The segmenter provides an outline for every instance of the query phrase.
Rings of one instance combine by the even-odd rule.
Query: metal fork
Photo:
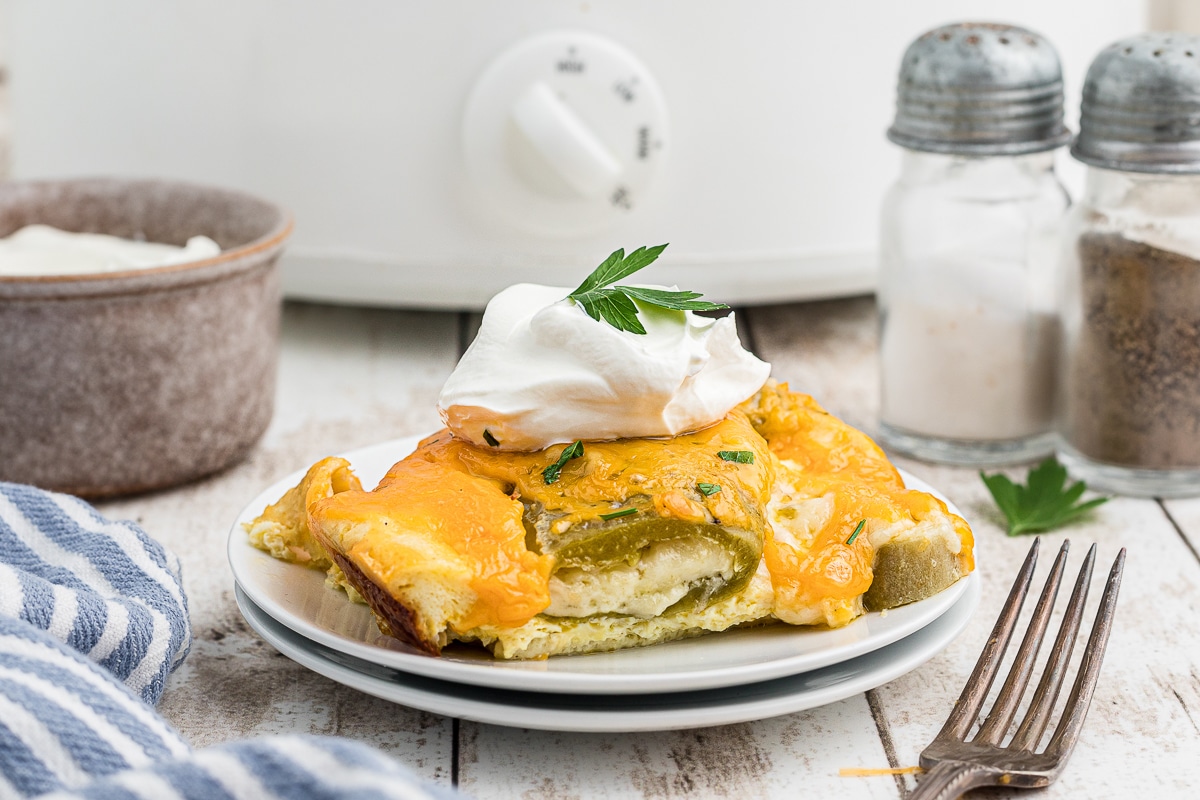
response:
[[[1051,719],[1080,626],[1097,549],[1093,543],[1081,569],[1042,676],[1025,715],[1009,741],[1004,742],[1028,684],[1054,606],[1070,543],[1063,542],[1007,678],[974,738],[966,741],[992,686],[1013,633],[1031,581],[1041,540],[1035,540],[1015,581],[1003,609],[963,691],[938,735],[922,753],[919,762],[927,771],[909,796],[910,800],[949,800],[979,786],[1046,787],[1059,776],[1075,746],[1094,691],[1112,624],[1126,553],[1122,548],[1111,569],[1073,688],[1047,744],[1039,748]]]

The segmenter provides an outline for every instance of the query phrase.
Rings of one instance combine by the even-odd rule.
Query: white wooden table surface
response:
[[[811,711],[746,724],[662,733],[600,735],[536,732],[458,721],[389,704],[322,678],[275,652],[247,627],[235,606],[224,546],[231,521],[263,487],[323,456],[394,437],[431,431],[439,424],[433,407],[439,389],[478,322],[472,315],[290,304],[286,307],[276,419],[249,460],[215,477],[182,488],[101,504],[106,514],[134,519],[181,556],[196,640],[189,659],[171,678],[160,709],[195,746],[269,733],[306,732],[347,736],[379,746],[422,775],[482,798],[764,797],[902,798],[913,785],[912,777],[839,777],[841,767],[909,767],[936,732],[967,676],[1030,542],[1005,536],[996,510],[976,472],[901,460],[900,465],[944,491],[965,512],[974,529],[984,594],[980,609],[961,637],[920,669],[872,691]],[[1079,745],[1063,778],[1039,797],[1129,798],[1150,790],[1158,798],[1200,795],[1200,502],[1117,498],[1083,522],[1044,538],[1046,556],[1068,535],[1073,541],[1072,575],[1091,541],[1099,543],[1100,574],[1123,545],[1130,552],[1116,624],[1098,690]],[[851,299],[738,310],[745,343],[774,365],[774,373],[853,423],[872,431],[877,405],[875,310],[872,298]],[[978,797],[1018,797],[1018,792],[980,791]],[[1098,597],[1101,575],[1097,573],[1088,616]],[[1043,556],[1038,583],[1050,560]]]

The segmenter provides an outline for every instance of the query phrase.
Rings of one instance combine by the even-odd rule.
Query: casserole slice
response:
[[[346,491],[308,507],[308,526],[352,584],[365,598],[385,631],[433,654],[451,640],[478,640],[506,659],[589,652],[663,641],[770,617],[770,583],[760,578],[755,601],[744,596],[760,566],[765,530],[763,512],[773,476],[771,455],[744,415],[734,414],[701,432],[667,439],[635,439],[556,446],[536,453],[503,452],[474,446],[443,432],[424,441],[413,454],[396,464],[374,492]]]
[[[500,658],[533,658],[638,646],[750,624],[844,625],[863,613],[923,599],[946,587],[973,569],[971,529],[936,497],[906,489],[898,472],[871,439],[821,409],[812,399],[771,381],[722,421],[701,431],[666,439],[635,439],[558,445],[539,452],[504,452],[463,442],[445,430],[424,440],[414,453],[396,464],[373,492],[323,475],[341,475],[342,462],[327,461],[247,529],[253,534],[271,517],[277,531],[292,531],[294,542],[312,541],[324,552],[335,579],[369,603],[382,631],[434,655],[452,641],[479,641]]]

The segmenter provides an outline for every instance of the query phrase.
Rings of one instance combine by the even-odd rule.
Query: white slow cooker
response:
[[[291,0],[44,0],[16,1],[7,10],[15,177],[99,175],[171,177],[244,188],[292,209],[297,231],[283,263],[286,292],[295,297],[355,303],[476,308],[498,289],[519,280],[573,285],[614,248],[672,243],[644,279],[683,286],[730,303],[827,297],[869,291],[874,285],[876,209],[898,163],[884,135],[892,114],[896,68],[906,43],[931,26],[966,18],[1002,20],[1037,29],[1057,45],[1064,63],[1071,117],[1086,64],[1104,44],[1145,27],[1145,0],[1080,5],[1029,0],[920,0],[841,3],[787,0],[505,0],[295,2]]]

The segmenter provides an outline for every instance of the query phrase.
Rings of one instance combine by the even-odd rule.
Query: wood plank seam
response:
[[[452,722],[451,757],[451,786],[456,788],[459,786],[460,766],[460,719],[453,717]]]
[[[469,312],[458,312],[456,322],[457,344],[457,357],[461,358],[470,344],[470,340],[471,318]]]
[[[766,360],[759,350],[757,339],[754,329],[753,316],[749,307],[739,307],[733,311],[741,322],[741,331],[744,339],[743,346],[752,353],[761,359]]]
[[[1191,553],[1198,563],[1200,563],[1200,555],[1195,548],[1190,540],[1184,533],[1182,528],[1170,512],[1165,503],[1161,498],[1156,498],[1157,503],[1174,529],[1186,548]]]
[[[868,706],[888,762],[890,768],[897,769],[901,767],[888,723],[884,711],[881,699],[875,690],[869,690],[865,693]],[[908,788],[904,775],[900,774],[892,775],[901,800],[908,796]]]

